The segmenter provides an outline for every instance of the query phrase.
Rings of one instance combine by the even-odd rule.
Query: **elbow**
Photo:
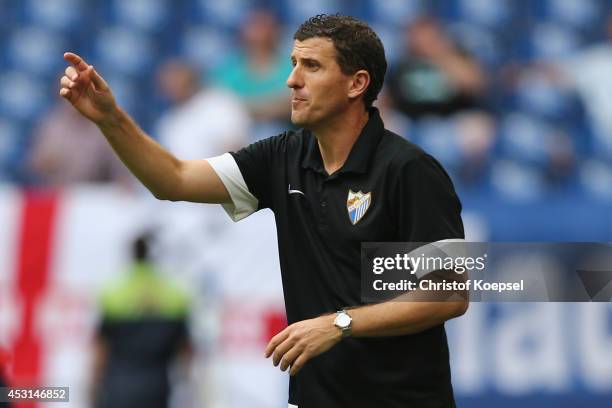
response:
[[[178,170],[173,174],[169,172],[170,176],[165,177],[162,182],[159,182],[154,185],[148,185],[150,191],[156,199],[164,201],[170,201],[174,202],[182,200],[182,187],[183,181],[181,177],[180,170]]]
[[[159,192],[155,192],[151,191],[152,195],[158,200],[164,201],[168,200],[164,194]]]
[[[452,302],[454,303],[451,318],[455,318],[464,315],[467,311],[469,307],[469,301],[465,300],[464,301]]]
[[[164,201],[173,201],[171,202],[179,201],[176,197],[172,195],[170,191],[158,190],[150,190],[154,197],[159,200]]]

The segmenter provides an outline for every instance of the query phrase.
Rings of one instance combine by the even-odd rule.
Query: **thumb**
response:
[[[97,72],[94,68],[93,65],[89,65],[88,69],[87,67],[87,72],[90,78],[96,89],[96,90],[101,91],[106,91],[109,89],[108,85],[105,81]]]

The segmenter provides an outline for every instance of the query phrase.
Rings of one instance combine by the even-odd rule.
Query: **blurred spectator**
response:
[[[404,35],[406,53],[390,71],[389,82],[390,95],[397,109],[414,119],[430,115],[446,116],[457,112],[480,107],[482,94],[485,89],[485,75],[478,63],[464,50],[452,42],[438,22],[430,17],[421,17],[409,25]]]
[[[394,108],[414,121],[409,138],[414,140],[441,160],[449,172],[462,183],[472,183],[480,181],[485,174],[493,145],[495,130],[494,121],[486,111],[484,104],[484,98],[486,83],[485,73],[476,60],[458,45],[447,35],[439,22],[432,17],[422,16],[410,24],[403,35],[405,43],[404,56],[390,69],[388,85],[389,99]]]
[[[582,99],[597,136],[607,140],[607,144],[612,152],[612,99],[612,82],[609,77],[612,70],[612,13],[607,18],[606,31],[606,41],[589,47],[578,53],[569,59],[558,64],[559,68],[564,76],[577,91]]]
[[[168,372],[172,362],[179,357],[186,372],[191,358],[191,346],[187,329],[188,299],[185,293],[170,281],[159,274],[151,262],[149,255],[149,236],[138,237],[133,246],[133,264],[124,278],[109,286],[102,294],[102,321],[97,334],[95,351],[93,381],[93,395],[96,408],[126,408],[138,407],[167,408],[171,390]]]
[[[390,97],[388,88],[384,87],[375,102],[375,106],[379,109],[380,115],[385,124],[385,128],[399,135],[408,139],[411,139],[410,130],[410,122],[405,115],[398,111],[394,106]]]
[[[275,16],[270,12],[263,10],[258,10],[250,13],[241,28],[240,35],[242,47],[239,51],[232,54],[215,70],[213,77],[216,83],[233,91],[245,101],[253,118],[258,121],[288,121],[290,112],[289,95],[286,80],[292,70],[288,53],[280,51],[280,26]]]
[[[35,181],[50,186],[59,186],[82,182],[116,182],[126,185],[131,183],[132,177],[124,166],[116,156],[103,136],[96,126],[84,118],[61,100],[55,107],[38,125],[33,132],[33,145],[27,160],[27,167]]]
[[[458,174],[462,182],[467,183],[478,183],[485,174],[487,170],[493,147],[495,131],[495,121],[491,116],[483,112],[469,112],[471,113],[457,115],[455,123],[455,127],[457,134],[457,143],[463,159]]]
[[[201,159],[218,155],[241,147],[247,143],[250,126],[250,117],[239,99],[228,91],[210,87],[201,88],[197,71],[186,63],[178,60],[173,60],[163,64],[158,72],[157,78],[158,86],[162,94],[172,105],[170,110],[162,116],[157,125],[157,135],[161,143],[181,159]]]

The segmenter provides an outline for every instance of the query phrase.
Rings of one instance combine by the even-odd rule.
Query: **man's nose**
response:
[[[295,66],[291,72],[286,82],[286,83],[288,87],[293,89],[302,87],[302,80],[297,66]]]

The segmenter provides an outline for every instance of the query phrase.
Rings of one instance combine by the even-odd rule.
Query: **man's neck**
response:
[[[350,110],[336,118],[320,128],[313,130],[313,134],[316,136],[324,167],[327,173],[331,175],[342,167],[346,161],[352,148],[369,119],[369,115],[368,111],[362,108]]]

